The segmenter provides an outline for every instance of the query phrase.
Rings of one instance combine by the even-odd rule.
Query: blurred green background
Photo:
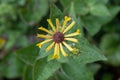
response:
[[[61,10],[62,14],[66,15],[70,15],[70,11],[72,5],[73,6],[76,17],[79,18],[80,25],[83,27],[83,32],[85,36],[89,41],[91,44],[95,44],[101,51],[101,53],[105,55],[108,59],[107,61],[100,61],[93,64],[94,68],[92,67],[90,68],[96,70],[94,76],[95,80],[120,80],[120,0],[0,0],[0,80],[22,80],[23,78],[26,80],[32,80],[28,78],[27,79],[25,79],[29,75],[25,73],[28,71],[30,71],[30,69],[26,68],[25,63],[23,63],[20,59],[16,57],[15,53],[18,49],[27,47],[28,46],[33,43],[38,41],[39,40],[35,37],[38,32],[37,28],[41,25],[47,27],[46,19],[49,18],[51,9],[50,6],[54,4],[59,10]],[[32,75],[31,73],[29,76]],[[60,79],[63,80],[65,79]]]

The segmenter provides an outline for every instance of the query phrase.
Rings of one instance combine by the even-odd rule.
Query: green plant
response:
[[[2,55],[0,64],[0,74],[1,78],[5,77],[9,79],[17,78],[22,76],[24,80],[94,80],[94,76],[98,70],[106,65],[110,65],[115,67],[119,67],[120,65],[120,26],[119,21],[120,21],[119,17],[120,7],[120,1],[118,0],[63,0],[1,0],[0,3],[0,38],[5,40],[4,46],[1,47],[1,41],[0,44],[1,53],[0,55]],[[72,48],[76,51],[70,52],[66,49],[64,48],[65,52],[69,54],[66,58],[60,54],[60,58],[51,60],[51,56],[53,55],[54,48],[50,48],[52,49],[50,51],[46,53],[46,48],[49,44],[50,43],[45,44],[40,48],[39,48],[35,45],[42,41],[42,39],[38,40],[37,41],[36,34],[38,33],[48,35],[45,33],[36,29],[40,26],[43,26],[49,30],[51,29],[47,22],[47,20],[49,17],[55,26],[55,22],[56,18],[58,18],[61,26],[64,21],[64,17],[66,16],[70,16],[75,22],[75,24],[72,29],[67,32],[70,33],[75,32],[78,28],[80,31],[80,35],[75,36],[75,37],[78,41],[78,43],[67,42],[69,43],[67,44],[72,44]],[[109,73],[102,73],[103,75],[100,80],[104,80],[113,79],[112,75],[114,74]],[[30,39],[35,40],[34,42],[30,41]],[[99,61],[103,62],[102,63],[102,64],[98,62]],[[68,22],[67,26],[70,23]],[[5,67],[8,66],[8,68]]]

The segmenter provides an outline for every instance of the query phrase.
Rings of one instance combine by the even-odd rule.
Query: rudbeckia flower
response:
[[[63,56],[67,56],[69,55],[65,52],[64,47],[65,47],[70,51],[72,52],[74,49],[65,41],[69,41],[77,43],[79,41],[76,39],[71,37],[76,36],[80,34],[80,30],[78,29],[76,32],[72,33],[66,34],[71,28],[72,30],[73,25],[74,27],[75,21],[73,20],[67,27],[67,23],[72,19],[70,17],[66,16],[65,15],[64,21],[61,27],[58,17],[57,19],[56,17],[56,25],[55,27],[50,19],[47,19],[47,21],[52,29],[52,31],[48,30],[43,27],[39,27],[38,29],[44,31],[48,33],[48,35],[38,34],[37,33],[37,37],[41,38],[45,38],[45,40],[37,44],[37,45],[40,49],[45,43],[51,42],[51,44],[46,48],[46,52],[47,52],[52,49],[53,46],[54,48],[54,52],[52,58],[52,59],[59,58],[60,58],[60,52],[61,52]]]

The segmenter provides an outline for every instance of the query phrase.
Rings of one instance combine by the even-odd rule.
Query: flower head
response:
[[[50,35],[37,34],[37,37],[44,38],[45,38],[45,40],[37,44],[38,47],[41,48],[43,44],[50,42],[52,43],[46,48],[46,52],[48,52],[53,46],[54,48],[54,53],[52,57],[53,59],[58,58],[60,58],[60,51],[63,55],[64,56],[68,56],[68,54],[64,51],[63,46],[65,46],[69,51],[73,51],[73,49],[70,45],[65,42],[68,41],[69,41],[77,43],[79,41],[76,39],[71,37],[76,36],[80,34],[80,30],[79,29],[75,32],[74,33],[66,34],[66,32],[67,32],[74,26],[75,22],[76,21],[72,21],[72,23],[67,26],[66,27],[67,23],[71,20],[71,18],[67,16],[66,15],[62,26],[60,26],[59,20],[60,19],[56,18],[56,26],[54,26],[50,19],[47,19],[47,21],[52,29],[52,31],[50,31],[44,28],[45,27],[40,27],[37,29],[44,31],[48,33]]]

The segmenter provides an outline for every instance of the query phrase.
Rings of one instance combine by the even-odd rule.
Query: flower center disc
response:
[[[56,32],[53,36],[53,40],[57,43],[62,43],[60,42],[64,41],[64,34],[60,32]]]

